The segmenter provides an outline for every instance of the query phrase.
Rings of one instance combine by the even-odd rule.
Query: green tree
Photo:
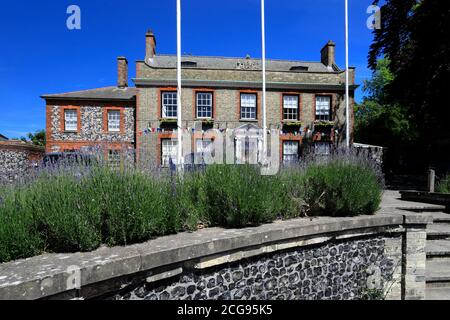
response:
[[[31,141],[34,145],[41,146],[45,146],[46,144],[46,134],[45,130],[41,130],[34,133],[28,133],[27,138],[28,136],[29,141]]]
[[[391,147],[397,144],[408,142],[415,138],[415,131],[408,116],[405,111],[405,108],[398,104],[390,103],[389,95],[387,94],[386,87],[390,85],[395,78],[389,68],[389,60],[385,59],[380,59],[377,63],[376,68],[371,79],[364,82],[363,90],[366,95],[362,103],[355,106],[355,138],[359,142],[384,146]]]
[[[450,38],[448,34],[450,27],[450,1],[412,0],[387,0],[381,9],[382,22],[381,29],[374,31],[374,40],[369,53],[369,66],[376,72],[378,58],[384,57],[389,59],[388,68],[395,77],[384,88],[384,92],[390,99],[389,103],[403,106],[402,112],[407,116],[416,129],[416,158],[422,157],[423,165],[433,164],[438,166],[442,165],[448,168],[450,161],[450,157],[448,151],[450,147],[450,130],[448,130],[448,122],[450,118],[450,108],[448,108],[447,96],[450,80]]]
[[[27,137],[13,138],[10,140],[19,140],[25,142],[30,142],[35,145],[40,146],[45,146],[46,144],[46,134],[45,130],[40,130],[33,133],[29,133],[28,132]]]

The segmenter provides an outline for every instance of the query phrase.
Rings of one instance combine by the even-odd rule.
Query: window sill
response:
[[[79,132],[78,131],[64,130],[63,133],[66,134],[78,134]]]
[[[260,121],[256,119],[241,119],[238,121],[243,122],[248,122],[257,123]]]

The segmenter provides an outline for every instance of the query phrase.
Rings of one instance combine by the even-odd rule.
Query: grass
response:
[[[337,159],[326,163],[315,163],[283,170],[278,176],[262,176],[258,167],[215,165],[207,167],[204,171],[187,173],[182,177],[161,173],[150,173],[127,167],[114,168],[103,166],[58,168],[54,170],[44,170],[26,183],[0,187],[0,262],[24,258],[47,252],[63,253],[94,250],[103,244],[111,246],[143,242],[152,238],[182,231],[194,231],[200,226],[217,226],[229,228],[238,228],[258,225],[280,219],[288,219],[311,215],[352,216],[363,214],[373,214],[378,208],[381,197],[381,186],[374,170],[361,162],[346,159]]]
[[[450,194],[450,174],[449,174],[440,180],[437,186],[436,191],[440,193]]]

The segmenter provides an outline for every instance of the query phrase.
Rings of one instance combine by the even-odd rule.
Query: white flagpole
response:
[[[345,50],[346,70],[345,74],[346,80],[345,84],[346,94],[345,100],[346,102],[346,144],[347,148],[350,148],[350,125],[349,102],[349,27],[348,4],[348,0],[345,0]]]
[[[177,125],[178,131],[177,129],[178,137],[177,144],[178,148],[177,157],[177,164],[179,168],[182,168],[183,163],[182,158],[182,117],[181,94],[181,0],[177,0]]]
[[[267,128],[266,105],[266,59],[265,36],[265,1],[261,0],[262,32],[262,67],[263,79],[262,98],[262,102],[263,124],[263,164],[265,164],[267,156]]]

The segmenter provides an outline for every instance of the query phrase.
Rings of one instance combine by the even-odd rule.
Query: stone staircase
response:
[[[428,226],[427,233],[427,243],[426,252],[427,256],[426,277],[427,288],[426,289],[426,300],[450,300],[450,214],[440,211],[425,212],[432,215],[434,222]]]

